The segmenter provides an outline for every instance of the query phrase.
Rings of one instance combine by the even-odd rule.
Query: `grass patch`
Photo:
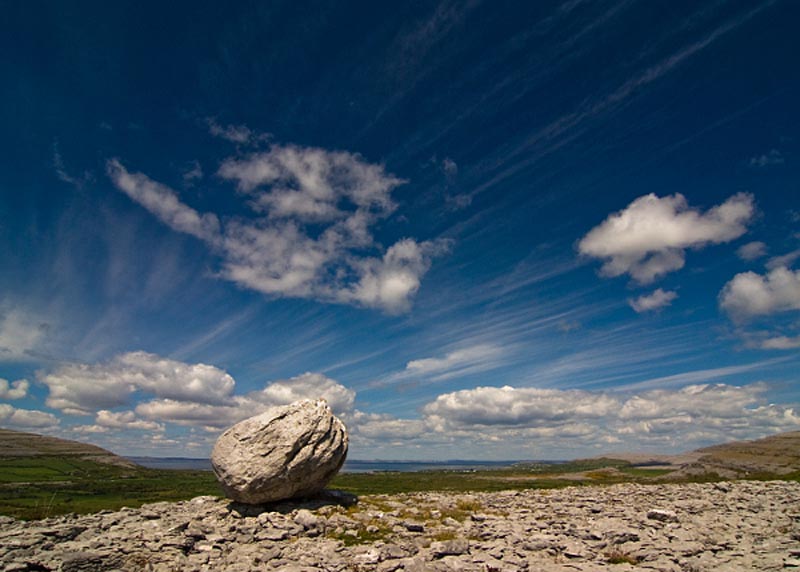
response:
[[[672,469],[652,469],[628,466],[626,467],[619,467],[618,470],[622,473],[629,476],[645,478],[653,478],[662,476],[672,472]]]
[[[494,492],[504,490],[550,489],[568,486],[581,486],[584,482],[562,478],[567,475],[611,467],[616,468],[631,466],[624,461],[612,459],[593,459],[589,460],[560,463],[519,464],[507,468],[467,471],[431,470],[411,473],[405,472],[341,473],[335,477],[330,486],[357,495],[367,495],[409,493],[432,491],[457,492]],[[636,480],[638,476],[630,475],[626,477],[619,476],[615,481]],[[474,512],[474,510],[462,507],[461,512]]]
[[[134,508],[151,502],[186,500],[201,495],[221,495],[220,489],[212,472],[204,471],[186,471],[149,469],[141,467],[130,468],[84,460],[79,458],[38,456],[37,457],[0,459],[0,514],[26,520],[43,518],[68,513],[88,513],[108,509],[115,510],[126,506]]]
[[[604,554],[609,564],[626,564],[637,565],[639,562],[639,560],[633,556],[625,552],[618,550],[613,550]]]

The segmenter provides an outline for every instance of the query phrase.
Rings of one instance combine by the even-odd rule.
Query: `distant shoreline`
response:
[[[384,471],[403,472],[412,472],[430,470],[462,470],[495,469],[510,467],[520,463],[558,464],[565,461],[521,461],[515,460],[495,461],[460,460],[438,461],[397,461],[375,460],[347,460],[341,472],[380,472]],[[210,460],[201,458],[156,457],[129,456],[125,458],[137,464],[148,468],[161,469],[196,470],[211,470]]]

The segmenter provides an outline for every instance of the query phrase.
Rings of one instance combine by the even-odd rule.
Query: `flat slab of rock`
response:
[[[333,414],[324,399],[314,401],[305,400],[274,409],[236,424],[223,433],[216,442],[211,458],[213,469],[226,495],[235,501],[250,504],[261,504],[298,497],[308,496],[321,491],[339,470],[344,462],[349,444],[345,425]]]
[[[0,570],[26,572],[37,570],[124,572],[156,571],[218,572],[271,571],[345,572],[357,569],[363,572],[488,572],[598,572],[685,572],[774,572],[796,569],[800,558],[800,482],[739,481],[728,483],[724,492],[717,484],[620,485],[512,492],[468,493],[435,492],[361,497],[357,505],[346,507],[337,502],[295,501],[263,506],[236,504],[214,497],[199,497],[189,501],[162,503],[88,515],[68,515],[30,522],[0,519]],[[653,507],[676,514],[678,522],[662,523],[646,517]],[[413,519],[425,519],[422,532],[411,532],[403,525]],[[478,521],[468,517],[467,503],[483,516]]]

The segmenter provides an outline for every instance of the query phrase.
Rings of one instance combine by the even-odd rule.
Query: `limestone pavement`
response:
[[[288,572],[319,571],[591,571],[595,570],[683,572],[800,570],[800,483],[780,481],[739,481],[707,484],[622,485],[473,494],[428,493],[363,497],[350,507],[343,496],[322,497],[307,501],[261,506],[238,505],[216,497],[199,497],[188,502],[148,504],[140,508],[23,522],[0,516],[0,569],[10,572],[33,571],[223,571],[234,572],[283,570]]]

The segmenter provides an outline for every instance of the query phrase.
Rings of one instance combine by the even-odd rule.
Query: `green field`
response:
[[[109,509],[115,510],[125,506],[134,508],[150,502],[186,500],[201,495],[222,495],[212,471],[160,470],[101,463],[72,456],[42,456],[0,458],[0,514],[22,519],[37,519],[67,513],[86,513]],[[388,494],[433,491],[468,492],[557,488],[567,486],[607,485],[624,482],[650,482],[669,471],[636,467],[612,458],[554,464],[522,464],[502,469],[466,471],[440,470],[407,472],[341,473],[328,486],[357,495]],[[689,479],[695,481],[719,480],[714,474]],[[771,475],[752,475],[748,478],[776,478]],[[793,474],[782,477],[797,480],[799,475]]]
[[[142,467],[128,468],[69,457],[38,456],[0,459],[0,514],[26,519],[37,519],[71,512],[85,513],[108,509],[116,510],[124,506],[137,507],[150,502],[183,500],[202,495],[220,495],[221,491],[212,472],[205,471],[180,471],[147,469]]]

